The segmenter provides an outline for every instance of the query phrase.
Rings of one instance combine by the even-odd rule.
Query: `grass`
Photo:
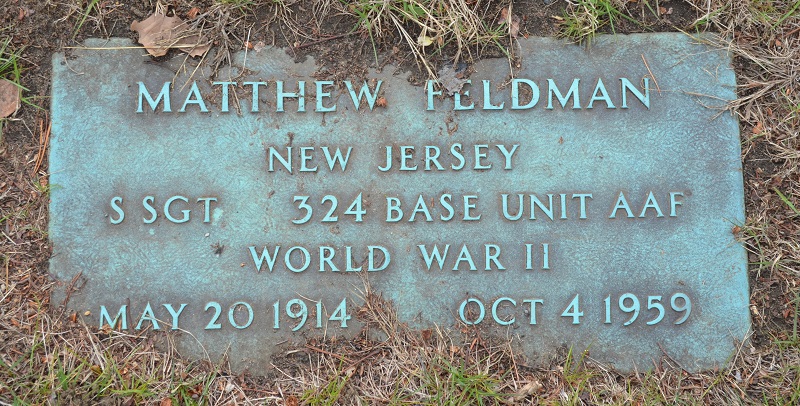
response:
[[[776,188],[773,189],[779,197],[782,202],[793,212],[795,216],[800,216],[800,210],[796,207],[795,206],[787,196],[778,189]]]
[[[11,47],[11,38],[7,37],[0,45],[0,78],[2,78],[10,81],[22,89],[23,88],[20,83],[21,75],[20,58],[21,52],[14,52]]]
[[[792,6],[784,13],[773,23],[772,28],[774,29],[781,25],[788,19],[793,16],[798,15],[800,8],[800,0],[796,0]]]
[[[187,379],[185,372],[174,376],[165,376],[159,366],[140,361],[142,356],[147,354],[145,341],[138,342],[141,346],[134,345],[124,354],[120,354],[116,346],[108,347],[102,354],[86,355],[92,353],[83,351],[81,347],[75,348],[57,346],[57,338],[34,333],[32,346],[9,364],[0,359],[0,372],[9,379],[0,384],[0,395],[4,390],[9,390],[14,404],[24,404],[37,403],[37,399],[50,399],[58,404],[95,404],[115,399],[121,399],[137,404],[162,399],[169,399],[179,404],[200,404],[212,390],[211,385],[215,382],[215,374],[200,374]],[[174,382],[168,390],[163,389],[165,379]],[[48,353],[48,348],[56,349]],[[167,371],[175,370],[171,366]],[[31,373],[19,373],[27,370]]]
[[[475,371],[475,365],[467,366],[463,361],[456,364],[449,360],[437,358],[422,371],[421,386],[429,396],[423,403],[427,405],[497,405],[509,398],[508,394],[501,393],[498,389],[500,385],[501,379],[486,371]]]
[[[343,390],[350,377],[343,372],[337,372],[338,373],[333,374],[325,385],[317,389],[307,389],[300,398],[303,403],[312,406],[332,406],[336,405],[342,395]]]
[[[254,0],[214,0],[216,4],[225,5],[239,8],[240,7],[248,7],[252,6],[256,4]]]
[[[7,37],[0,45],[0,79],[4,79],[8,81],[18,88],[22,95],[20,101],[26,104],[33,105],[28,98],[24,97],[24,92],[29,91],[21,84],[22,70],[20,63],[21,50],[17,51],[13,50],[11,46],[11,37]],[[0,140],[2,140],[2,130],[7,118],[0,118]]]
[[[565,390],[566,398],[565,403],[571,405],[581,405],[581,399],[589,384],[594,375],[593,371],[585,368],[585,357],[590,353],[588,349],[580,353],[580,355],[576,360],[573,348],[569,348],[563,363],[562,372],[563,379],[566,387],[569,391]]]
[[[430,77],[437,77],[430,61],[430,56],[439,54],[448,46],[452,47],[452,58],[456,63],[472,50],[492,46],[498,47],[505,55],[509,53],[500,42],[506,30],[501,24],[495,23],[499,14],[491,14],[490,2],[479,0],[469,2],[464,0],[363,0],[348,1],[342,0],[345,11],[356,17],[357,22],[354,29],[364,29],[369,35],[375,59],[378,65],[377,47],[379,38],[393,31],[409,48],[417,61],[426,71]]]
[[[576,42],[589,41],[605,26],[609,26],[612,33],[616,33],[616,25],[622,18],[638,24],[638,22],[627,14],[622,11],[623,4],[614,0],[577,0],[566,9],[560,22],[561,26],[561,35]],[[646,3],[648,7],[650,3]]]
[[[8,36],[0,45],[0,79],[5,79],[9,81],[19,88],[21,93],[20,102],[27,105],[35,108],[41,110],[40,106],[34,103],[33,99],[24,94],[30,90],[22,84],[23,71],[21,63],[21,56],[25,48],[14,49],[11,44],[12,38]],[[6,119],[0,117],[0,128]]]
[[[100,0],[88,0],[84,9],[83,7],[80,19],[73,29],[72,39],[76,39],[75,38],[92,12],[93,11],[99,11],[99,6]],[[82,0],[80,5],[79,3],[80,8],[82,4]]]
[[[291,404],[291,400],[314,404],[564,404],[797,404],[800,399],[799,284],[800,280],[800,212],[800,151],[797,61],[800,57],[800,0],[695,0],[694,29],[709,29],[722,34],[718,45],[736,57],[740,99],[730,105],[742,124],[747,215],[741,238],[751,254],[750,265],[754,335],[724,369],[689,374],[666,358],[655,363],[650,371],[624,375],[591,360],[590,354],[571,352],[527,366],[512,345],[515,338],[493,338],[473,329],[414,331],[398,321],[392,307],[372,291],[359,316],[369,328],[383,332],[386,339],[322,340],[313,343],[324,352],[298,347],[293,354],[276,360],[277,372],[265,379],[244,374],[233,376],[225,364],[191,363],[175,354],[170,335],[135,336],[101,331],[71,320],[71,314],[62,314],[48,296],[53,284],[45,274],[51,251],[45,233],[47,221],[48,186],[31,174],[33,157],[40,144],[34,135],[42,111],[25,108],[7,128],[15,134],[0,147],[0,210],[0,402],[14,404]],[[314,3],[315,11],[328,4],[345,30],[368,31],[373,43],[366,52],[374,59],[396,46],[431,65],[444,56],[478,57],[480,48],[506,46],[506,27],[496,21],[500,5],[474,1],[355,1]],[[256,23],[253,13],[225,13],[245,1],[226,4],[210,0],[198,2],[207,14],[200,19],[206,33],[237,50],[245,39],[241,28]],[[618,32],[621,21],[635,18],[619,2],[574,0],[563,18],[589,12],[586,28],[574,22],[575,38],[587,39],[601,31]],[[0,74],[21,86],[23,81],[38,93],[47,87],[29,83],[21,66],[24,49],[18,39],[8,37],[0,42]],[[80,26],[97,19],[106,22],[116,14],[97,10],[101,3],[86,0],[67,23],[55,21],[53,26],[68,43],[77,14]],[[282,18],[291,19],[302,40],[317,41],[322,34],[305,29],[301,4],[278,4]],[[25,66],[47,66],[50,60],[25,56]],[[196,2],[180,0],[171,3],[183,12]],[[431,45],[419,45],[420,34],[432,38]],[[70,9],[53,5],[58,15],[67,15]],[[33,37],[30,42],[46,48],[46,42]],[[760,123],[758,137],[750,136],[750,130]],[[358,42],[352,35],[339,43]],[[21,24],[13,16],[6,24]],[[164,340],[157,349],[151,340]],[[46,69],[36,75],[49,78]]]
[[[235,10],[242,12],[247,12],[251,11],[254,6],[258,6],[255,0],[214,0],[214,4],[217,6],[220,6],[224,8]]]

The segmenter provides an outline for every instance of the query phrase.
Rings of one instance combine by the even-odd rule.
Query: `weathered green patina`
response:
[[[457,96],[443,98],[437,85],[414,86],[390,68],[344,85],[316,78],[314,61],[297,64],[279,48],[238,55],[238,66],[212,79],[177,60],[155,64],[138,49],[99,50],[94,48],[131,45],[127,40],[89,41],[86,48],[54,57],[52,114],[50,234],[54,248],[49,270],[59,283],[53,302],[65,301],[94,326],[117,320],[117,328],[179,330],[176,341],[186,354],[216,359],[226,352],[235,368],[268,369],[271,355],[311,336],[355,335],[360,326],[354,314],[365,279],[395,305],[400,320],[416,326],[468,324],[515,339],[533,361],[564,345],[591,349],[592,357],[623,370],[646,369],[664,353],[691,371],[725,363],[750,330],[745,249],[735,241],[731,228],[745,221],[738,124],[722,107],[735,96],[730,56],[678,33],[599,37],[588,50],[553,39],[521,39],[521,66],[510,73],[507,60],[481,60]]]

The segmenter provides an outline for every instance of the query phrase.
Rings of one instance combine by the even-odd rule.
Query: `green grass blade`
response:
[[[800,216],[800,210],[797,209],[794,205],[781,191],[776,188],[774,188],[774,190],[778,195],[781,200],[797,215]]]

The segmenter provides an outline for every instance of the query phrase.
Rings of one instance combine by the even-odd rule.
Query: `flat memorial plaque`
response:
[[[438,85],[414,86],[392,67],[353,82],[333,83],[319,77],[313,59],[297,64],[283,50],[271,48],[236,57],[245,74],[234,68],[212,77],[178,60],[156,63],[122,39],[87,41],[87,48],[54,57],[52,108],[50,236],[54,247],[49,269],[59,283],[53,303],[64,302],[93,325],[114,324],[123,331],[176,330],[178,346],[186,355],[216,359],[227,353],[235,369],[267,370],[272,355],[315,336],[354,336],[361,326],[355,314],[366,277],[373,289],[394,303],[400,320],[416,327],[471,325],[514,340],[532,361],[547,359],[557,347],[591,348],[592,357],[624,371],[649,368],[665,353],[690,370],[714,367],[729,359],[750,328],[745,250],[734,238],[732,228],[745,222],[738,122],[719,108],[735,97],[730,56],[679,33],[600,37],[588,49],[553,39],[531,38],[520,41],[521,66],[510,72],[507,60],[482,60],[456,97],[440,96]]]

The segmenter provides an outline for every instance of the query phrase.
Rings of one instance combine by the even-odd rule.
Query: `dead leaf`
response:
[[[21,90],[17,85],[10,81],[4,79],[0,81],[0,118],[8,117],[15,113],[20,108],[20,102]]]
[[[509,33],[512,38],[517,38],[519,31],[520,18],[518,16],[510,14],[510,8],[503,8],[501,11],[501,16],[500,23],[509,25]]]
[[[751,304],[750,307],[751,312],[755,315],[758,316],[760,316],[760,314],[757,307],[756,306]]]
[[[418,38],[418,44],[423,47],[429,46],[429,45],[433,44],[434,40],[433,38],[424,35],[420,35]]]
[[[543,385],[537,380],[534,380],[529,382],[514,396],[512,398],[515,403],[520,402],[529,396],[534,395],[538,393],[543,389]]]
[[[432,331],[430,329],[426,329],[421,331],[421,333],[423,341],[427,342],[428,341],[430,340],[432,335]]]
[[[190,19],[195,19],[199,13],[200,11],[201,10],[197,7],[193,7],[188,11],[187,16]]]
[[[139,35],[139,43],[145,46],[146,50],[152,55],[157,57],[165,55],[170,47],[177,42],[173,39],[182,22],[178,17],[167,17],[162,14],[155,13],[146,19],[141,21],[134,21],[131,25],[131,30],[137,31]]]
[[[519,17],[515,15],[512,15],[511,18],[510,29],[509,33],[512,38],[516,38],[518,36],[519,30]]]
[[[161,400],[159,406],[172,406],[172,400],[169,398],[165,398]]]
[[[299,403],[298,398],[293,395],[291,395],[287,397],[284,402],[286,406],[299,406]]]
[[[191,33],[189,27],[183,20],[176,16],[168,17],[157,12],[144,20],[140,21],[134,21],[131,25],[131,30],[137,31],[139,35],[139,41],[152,56],[164,56],[167,52],[169,48],[177,48],[193,57],[203,55],[210,49],[210,44],[204,44],[199,35]]]
[[[525,385],[522,389],[520,393],[523,393],[527,395],[532,395],[538,393],[543,387],[543,385],[537,380],[533,380]]]
[[[763,123],[759,121],[756,124],[752,129],[752,133],[754,134],[758,134],[762,132],[763,128]]]
[[[446,90],[449,97],[456,93],[460,92],[467,80],[459,77],[453,66],[446,63],[438,73],[439,84]]]
[[[356,368],[355,366],[351,366],[347,368],[344,371],[345,376],[349,378],[353,376],[356,370]]]

